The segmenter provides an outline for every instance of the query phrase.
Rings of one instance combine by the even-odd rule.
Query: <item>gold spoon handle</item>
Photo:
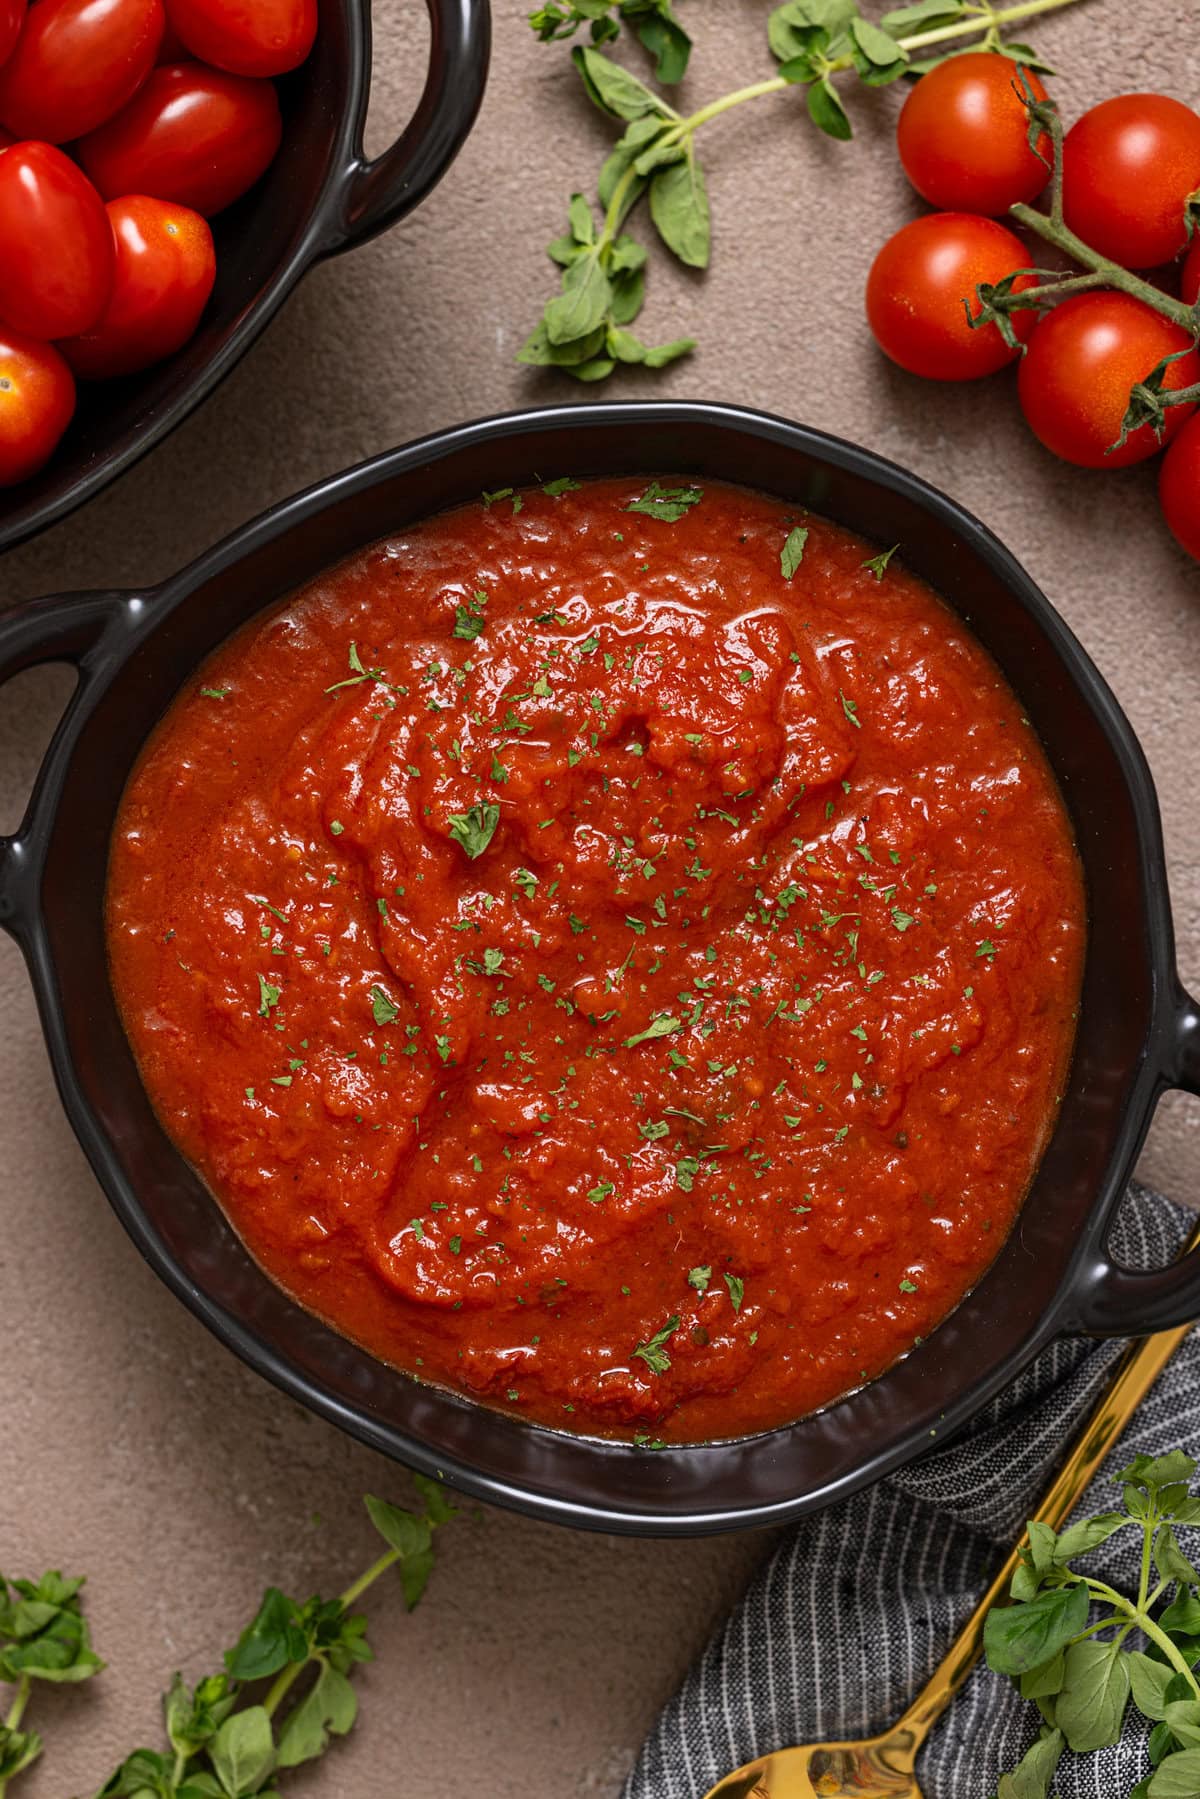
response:
[[[1152,1336],[1130,1347],[1120,1361],[1115,1377],[1082,1427],[1069,1458],[1049,1488],[1033,1516],[1056,1529],[1070,1513],[1103,1460],[1179,1345],[1192,1329],[1190,1324]],[[945,1657],[895,1728],[911,1731],[913,1752],[962,1686],[982,1651],[984,1625],[989,1610],[1006,1592],[1019,1561],[1019,1551],[1028,1539],[1025,1533],[1005,1561]]]

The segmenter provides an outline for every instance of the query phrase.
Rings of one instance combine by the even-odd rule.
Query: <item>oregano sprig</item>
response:
[[[177,1673],[163,1700],[167,1748],[138,1748],[126,1757],[100,1789],[99,1799],[278,1799],[280,1777],[322,1755],[355,1725],[358,1701],[352,1682],[355,1669],[374,1657],[366,1638],[367,1619],[356,1608],[366,1590],[395,1568],[407,1610],[420,1601],[434,1565],[434,1533],[456,1513],[437,1481],[413,1477],[425,1505],[421,1512],[405,1510],[368,1495],[365,1502],[371,1521],[388,1547],[338,1598],[298,1601],[269,1586],[255,1615],[224,1658],[224,1668],[189,1688]]]
[[[65,1579],[58,1570],[50,1570],[38,1580],[0,1578],[0,1683],[13,1688],[13,1696],[0,1711],[0,1799],[4,1799],[10,1781],[30,1767],[43,1752],[42,1738],[24,1726],[25,1715],[37,1683],[77,1684],[93,1677],[105,1665],[92,1650],[87,1622],[82,1613],[80,1600],[83,1578]]]
[[[644,197],[658,238],[687,268],[706,269],[711,254],[711,220],[706,178],[695,147],[698,132],[739,105],[802,88],[812,123],[842,141],[852,136],[850,118],[834,78],[852,71],[866,86],[886,86],[908,73],[920,73],[962,48],[999,49],[1015,61],[1045,68],[1029,46],[1006,41],[1003,30],[1011,23],[1074,4],[1077,0],[1024,0],[1000,9],[968,0],[921,0],[886,13],[877,24],[863,17],[854,0],[786,0],[769,15],[768,45],[778,64],[777,74],[726,94],[686,114],[600,48],[616,36],[621,18],[636,22],[640,38],[659,58],[659,81],[668,84],[682,74],[687,57],[673,37],[668,51],[660,34],[678,23],[659,0],[557,0],[531,15],[531,24],[543,39],[572,36],[588,21],[593,43],[574,45],[571,59],[591,101],[625,129],[600,171],[597,186],[600,222],[585,194],[571,195],[567,233],[550,244],[548,254],[563,270],[560,287],[518,355],[519,362],[556,368],[588,382],[604,379],[621,363],[660,369],[696,347],[690,336],[650,347],[629,329],[643,307],[647,250],[625,228],[630,215]]]
[[[1147,1748],[1153,1771],[1131,1789],[1126,1799],[1191,1799],[1200,1789],[1200,1684],[1195,1671],[1200,1658],[1200,1573],[1180,1547],[1179,1530],[1200,1525],[1200,1498],[1188,1491],[1198,1463],[1180,1450],[1153,1459],[1141,1453],[1115,1479],[1122,1489],[1122,1506],[1057,1532],[1039,1520],[1030,1523],[1008,1604],[992,1608],[985,1623],[984,1644],[988,1667],[1014,1679],[1023,1698],[1036,1703],[1043,1719],[1040,1734],[1016,1769],[1000,1778],[996,1799],[1047,1799],[1063,1751],[1086,1754],[1119,1741],[1130,1702],[1150,1726]],[[1138,1591],[1133,1598],[1078,1567],[1079,1561],[1125,1530],[1141,1533]]]

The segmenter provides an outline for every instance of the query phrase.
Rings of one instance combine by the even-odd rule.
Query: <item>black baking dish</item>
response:
[[[1200,1252],[1160,1272],[1130,1272],[1109,1260],[1107,1235],[1158,1097],[1169,1085],[1200,1091],[1200,1016],[1177,982],[1157,801],[1140,747],[1107,686],[1053,608],[1000,543],[962,509],[912,475],[859,447],[766,415],[711,405],[662,403],[551,408],[459,427],[379,457],[277,506],[147,593],[84,593],[31,602],[0,619],[0,682],[35,662],[76,663],[80,681],[48,751],[22,828],[0,844],[0,920],[26,953],[60,1091],[72,1124],[118,1216],[156,1272],[225,1343],[280,1387],[365,1442],[482,1497],[558,1521],[612,1531],[682,1534],[780,1522],[815,1510],[891,1470],[965,1422],[1056,1333],[1141,1334],[1200,1315]],[[990,1271],[948,1320],[906,1359],[865,1389],[794,1425],[738,1441],[649,1452],[536,1427],[392,1371],[296,1306],[256,1268],[208,1192],[163,1134],[141,1085],[107,979],[102,910],[110,828],[143,740],[202,658],[248,618],[362,545],[454,503],[538,476],[650,471],[733,479],[806,506],[901,552],[966,621],[1016,687],[1049,755],[1073,820],[1089,892],[1090,928],[1077,1049],[1059,1121],[1017,1225]]]

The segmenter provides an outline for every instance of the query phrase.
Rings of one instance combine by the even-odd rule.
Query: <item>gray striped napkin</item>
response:
[[[757,1755],[795,1743],[870,1736],[896,1720],[933,1670],[1014,1540],[1052,1474],[1075,1424],[1097,1398],[1124,1344],[1070,1338],[1053,1344],[950,1445],[797,1528],[776,1551],[659,1718],[624,1789],[623,1799],[701,1799],[717,1779]],[[1037,1709],[1020,1701],[1011,1683],[980,1666],[934,1731],[917,1764],[924,1799],[987,1799],[1036,1736]],[[1200,1455],[1200,1335],[1197,1330],[1177,1353],[1079,1508],[1084,1515],[1111,1509],[1110,1474],[1140,1450],[1155,1456],[1178,1446]],[[1135,1185],[1126,1197],[1112,1238],[1114,1255],[1131,1267],[1162,1267],[1179,1252],[1194,1216]],[[1060,1799],[1116,1799],[1147,1773],[1146,1728],[1139,1718],[1116,1747],[1084,1757],[1065,1756],[1053,1786]],[[1122,1533],[1089,1558],[1089,1572],[1136,1590],[1138,1575],[1136,1533]]]

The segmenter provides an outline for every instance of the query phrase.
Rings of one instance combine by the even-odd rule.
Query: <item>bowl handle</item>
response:
[[[472,127],[484,93],[490,54],[491,26],[488,0],[426,0],[431,26],[430,60],[425,85],[413,116],[398,141],[376,159],[367,161],[359,154],[342,185],[332,231],[325,234],[321,252],[328,255],[350,248],[389,228],[422,201],[446,172]],[[370,49],[370,8],[364,6],[364,27]]]
[[[45,663],[63,661],[77,666],[80,678],[55,730],[56,743],[83,701],[96,652],[114,620],[129,608],[130,595],[117,592],[87,591],[31,601],[0,615],[0,687],[25,669]],[[52,759],[53,742],[38,776],[21,825],[14,836],[0,836],[0,927],[20,939],[36,908],[37,896],[31,876],[32,851],[44,834],[55,794],[47,792],[46,771]]]
[[[1078,1286],[1073,1316],[1063,1328],[1101,1336],[1142,1336],[1200,1320],[1200,1248],[1194,1232],[1187,1252],[1166,1268],[1142,1272],[1112,1264],[1101,1250],[1084,1273]],[[1177,994],[1174,1034],[1162,1085],[1200,1096],[1200,1005],[1180,988]]]

